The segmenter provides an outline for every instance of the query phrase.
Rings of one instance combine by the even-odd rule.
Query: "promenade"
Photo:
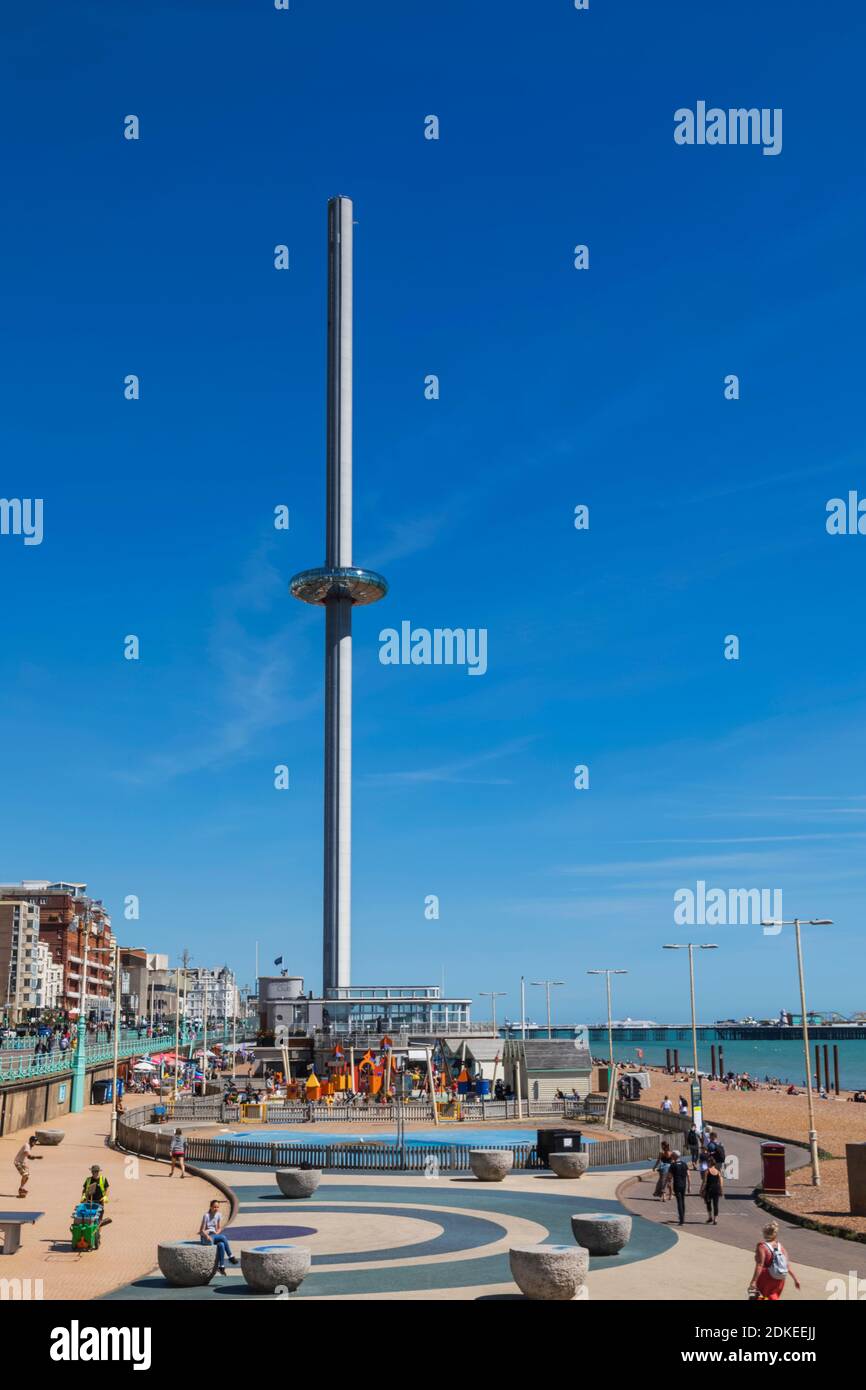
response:
[[[572,1213],[629,1210],[634,1219],[632,1240],[619,1256],[592,1259],[587,1288],[590,1301],[743,1301],[752,1268],[752,1253],[766,1215],[751,1200],[759,1169],[759,1141],[737,1133],[722,1133],[728,1155],[737,1156],[740,1176],[729,1184],[718,1227],[706,1226],[703,1205],[696,1194],[688,1199],[686,1227],[675,1226],[675,1206],[653,1201],[647,1163],[589,1171],[577,1182],[562,1182],[546,1169],[511,1173],[502,1184],[482,1184],[466,1173],[395,1174],[325,1173],[313,1198],[293,1202],[282,1197],[270,1171],[213,1165],[212,1178],[234,1189],[239,1207],[227,1231],[235,1252],[264,1242],[289,1241],[311,1248],[313,1268],[296,1296],[306,1299],[473,1301],[522,1299],[509,1273],[508,1250],[511,1245],[544,1242],[572,1244]],[[89,1107],[83,1114],[63,1117],[64,1142],[32,1165],[31,1193],[20,1209],[45,1211],[43,1221],[25,1230],[21,1250],[11,1258],[0,1257],[0,1279],[30,1280],[35,1294],[47,1300],[254,1300],[237,1266],[205,1288],[170,1289],[155,1266],[159,1240],[192,1238],[215,1187],[204,1178],[169,1179],[166,1164],[108,1150],[109,1107]],[[785,1223],[781,1233],[803,1288],[786,1287],[785,1301],[827,1300],[834,1279],[866,1275],[865,1247]],[[112,1183],[108,1211],[112,1219],[98,1252],[78,1253],[69,1248],[70,1215],[90,1165],[98,1161]],[[0,1141],[0,1207],[17,1209],[17,1178],[11,1161],[27,1134],[21,1132]],[[805,1162],[805,1155],[791,1150],[791,1163]],[[129,1107],[149,1101],[135,1097]]]
[[[700,1175],[691,1171],[692,1194],[686,1198],[686,1225],[678,1228],[675,1201],[661,1202],[653,1198],[657,1174],[649,1173],[647,1164],[642,1173],[623,1182],[619,1190],[619,1199],[628,1210],[644,1219],[675,1230],[678,1235],[713,1245],[711,1263],[715,1262],[719,1247],[747,1252],[754,1250],[764,1224],[773,1218],[779,1221],[781,1238],[798,1273],[801,1267],[832,1271],[839,1276],[857,1269],[860,1278],[866,1276],[866,1245],[809,1229],[779,1217],[773,1217],[753,1200],[754,1191],[761,1181],[760,1139],[719,1127],[717,1131],[728,1158],[736,1159],[738,1178],[725,1180],[725,1194],[720,1204],[719,1224],[715,1226],[706,1224],[706,1209],[699,1196]],[[808,1152],[792,1147],[787,1149],[786,1162],[789,1169],[805,1170],[809,1162]],[[784,1291],[786,1300],[797,1295],[792,1285]]]
[[[24,1228],[21,1248],[13,1257],[0,1256],[0,1279],[41,1281],[41,1296],[47,1300],[87,1300],[96,1298],[147,1273],[153,1266],[157,1240],[193,1237],[214,1190],[205,1180],[189,1176],[182,1181],[177,1174],[169,1180],[167,1165],[109,1150],[110,1106],[88,1106],[81,1114],[61,1116],[54,1124],[66,1132],[61,1145],[35,1149],[43,1158],[32,1163],[28,1198],[17,1199],[18,1180],[12,1161],[30,1131],[19,1131],[0,1140],[0,1209],[45,1212],[38,1224]],[[90,1252],[74,1252],[70,1246],[70,1217],[90,1168],[98,1162],[111,1183],[107,1212],[112,1220],[104,1229],[100,1249]],[[146,1097],[129,1097],[128,1108],[146,1101]]]
[[[317,1300],[459,1301],[524,1299],[509,1275],[508,1246],[537,1242],[572,1243],[571,1213],[622,1209],[617,1194],[625,1179],[636,1175],[635,1168],[591,1171],[577,1182],[563,1182],[547,1171],[512,1173],[500,1184],[479,1183],[472,1176],[444,1174],[425,1180],[415,1175],[325,1175],[313,1198],[291,1202],[282,1197],[270,1172],[215,1169],[237,1194],[240,1209],[227,1233],[236,1253],[247,1245],[286,1240],[311,1249],[312,1270],[293,1298]],[[589,1301],[743,1301],[752,1271],[751,1240],[728,1244],[722,1235],[709,1246],[697,1228],[677,1232],[664,1220],[635,1215],[631,1243],[618,1256],[592,1258],[587,1287]],[[223,1301],[275,1301],[272,1297],[251,1293],[238,1267],[230,1267],[226,1276],[202,1288],[170,1289],[156,1269],[110,1296],[118,1300]],[[796,1231],[787,1239],[803,1290],[786,1289],[785,1301],[827,1300],[829,1281],[856,1266],[858,1250],[836,1254],[816,1236],[802,1259]]]

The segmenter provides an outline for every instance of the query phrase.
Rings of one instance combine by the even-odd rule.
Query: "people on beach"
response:
[[[33,1152],[34,1147],[39,1143],[36,1135],[31,1135],[17,1152],[14,1161],[14,1165],[19,1175],[19,1183],[18,1198],[22,1199],[27,1196],[27,1185],[29,1181],[31,1160],[36,1159],[41,1160],[43,1156]]]
[[[708,1211],[707,1224],[718,1224],[719,1202],[723,1194],[723,1179],[721,1170],[717,1165],[714,1156],[710,1156],[709,1163],[705,1176],[703,1190],[705,1203]]]
[[[678,1225],[683,1226],[685,1218],[685,1199],[690,1190],[690,1176],[688,1164],[682,1157],[679,1151],[673,1150],[672,1155],[672,1161],[670,1169],[670,1181],[674,1197],[676,1201],[678,1217]]]
[[[176,1128],[170,1142],[170,1166],[169,1177],[172,1177],[176,1167],[180,1169],[181,1178],[185,1178],[185,1161],[186,1139],[180,1128]]]
[[[217,1250],[218,1268],[217,1272],[226,1275],[225,1263],[227,1258],[233,1266],[239,1263],[238,1258],[232,1254],[227,1237],[222,1232],[222,1218],[219,1208],[220,1202],[214,1198],[210,1203],[208,1210],[203,1216],[199,1232],[201,1244],[213,1244]]]
[[[789,1263],[787,1251],[778,1238],[779,1227],[777,1221],[771,1221],[762,1228],[762,1240],[758,1242],[755,1252],[755,1268],[748,1292],[750,1298],[776,1301],[780,1299],[788,1275],[790,1275],[798,1291],[801,1287],[798,1279]]]
[[[672,1103],[669,1096],[665,1095],[660,1107],[663,1113],[672,1113]]]

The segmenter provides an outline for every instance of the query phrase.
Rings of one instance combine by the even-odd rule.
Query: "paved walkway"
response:
[[[168,1179],[168,1165],[116,1153],[107,1147],[111,1107],[99,1106],[52,1121],[52,1127],[64,1129],[66,1137],[59,1146],[35,1150],[44,1157],[32,1163],[28,1198],[17,1199],[18,1181],[12,1160],[30,1131],[23,1131],[0,1139],[0,1209],[45,1212],[38,1224],[24,1228],[21,1248],[14,1256],[0,1256],[0,1278],[42,1280],[41,1296],[48,1300],[84,1300],[96,1298],[151,1271],[157,1240],[194,1236],[214,1189],[207,1181],[193,1177]],[[113,1221],[104,1229],[100,1249],[84,1253],[70,1249],[70,1220],[74,1205],[79,1201],[82,1185],[92,1163],[100,1163],[110,1182],[108,1213]],[[130,1096],[128,1109],[139,1099]]]
[[[724,1145],[727,1157],[737,1157],[739,1171],[737,1180],[725,1179],[725,1196],[720,1204],[719,1225],[706,1225],[706,1210],[699,1196],[700,1179],[697,1172],[690,1173],[694,1193],[686,1198],[686,1226],[678,1228],[675,1201],[661,1203],[653,1198],[656,1175],[649,1180],[646,1167],[643,1181],[630,1180],[620,1188],[620,1198],[627,1209],[643,1218],[718,1244],[752,1251],[761,1237],[761,1227],[772,1218],[778,1220],[782,1239],[797,1272],[801,1262],[846,1275],[853,1270],[859,1270],[859,1277],[866,1277],[866,1245],[810,1230],[770,1214],[756,1205],[753,1193],[761,1180],[760,1139],[717,1127],[716,1132]],[[800,1168],[810,1161],[804,1149],[788,1146],[786,1157],[787,1168]]]
[[[326,1174],[313,1198],[297,1201],[285,1200],[268,1171],[219,1170],[219,1175],[231,1183],[239,1199],[239,1212],[227,1232],[235,1253],[248,1246],[287,1240],[311,1249],[311,1272],[294,1297],[315,1300],[522,1300],[509,1272],[508,1250],[511,1245],[541,1242],[572,1244],[571,1213],[621,1210],[616,1194],[629,1170],[592,1171],[576,1182],[561,1181],[548,1172],[511,1173],[502,1184],[481,1183],[466,1174],[445,1174],[426,1180],[418,1175]],[[591,1259],[588,1286],[589,1300],[744,1301],[753,1266],[748,1250],[718,1242],[708,1259],[708,1243],[690,1231],[680,1232],[658,1221],[635,1216],[631,1242],[619,1256]],[[158,1270],[109,1296],[114,1299],[168,1299],[175,1301],[274,1299],[250,1292],[238,1267],[230,1267],[227,1275],[202,1288],[169,1289]],[[786,1299],[824,1300],[835,1267],[797,1263],[803,1291],[786,1290]]]

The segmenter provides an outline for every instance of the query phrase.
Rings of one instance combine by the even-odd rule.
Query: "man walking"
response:
[[[673,1151],[670,1173],[670,1178],[676,1202],[678,1215],[678,1225],[683,1226],[685,1215],[685,1199],[690,1190],[690,1176],[688,1163],[684,1160],[679,1151]]]
[[[14,1165],[19,1175],[19,1185],[18,1198],[22,1199],[27,1196],[27,1186],[30,1174],[29,1164],[32,1159],[40,1159],[44,1156],[33,1153],[33,1148],[38,1142],[36,1135],[31,1135],[18,1152],[14,1160]]]
[[[691,1165],[693,1169],[697,1168],[700,1149],[700,1139],[693,1123],[686,1136],[686,1142],[691,1158]]]

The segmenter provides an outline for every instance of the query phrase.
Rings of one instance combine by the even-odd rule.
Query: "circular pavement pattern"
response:
[[[284,1241],[291,1241],[301,1237],[311,1237],[318,1233],[317,1228],[304,1226],[260,1225],[245,1226],[241,1225],[232,1225],[225,1230],[230,1243],[244,1244],[250,1242],[258,1242],[271,1240]]]
[[[524,1243],[573,1244],[570,1222],[573,1213],[597,1211],[623,1212],[618,1202],[551,1192],[547,1182],[538,1190],[495,1188],[469,1181],[439,1180],[413,1186],[383,1187],[338,1182],[319,1188],[320,1200],[305,1200],[303,1212],[317,1223],[308,1229],[313,1266],[294,1298],[376,1297],[389,1294],[500,1286],[513,1283],[508,1264],[508,1245]],[[273,1183],[237,1186],[241,1212],[226,1234],[238,1247],[263,1240],[291,1240],[299,1234],[296,1203],[275,1203]],[[108,1295],[109,1299],[273,1298],[252,1293],[235,1267],[228,1278],[204,1288],[170,1289],[158,1273]],[[600,1270],[650,1258],[670,1248],[677,1241],[673,1230],[635,1216],[631,1243],[617,1256],[592,1258],[591,1269]],[[267,1218],[267,1224],[254,1222],[258,1214]]]

